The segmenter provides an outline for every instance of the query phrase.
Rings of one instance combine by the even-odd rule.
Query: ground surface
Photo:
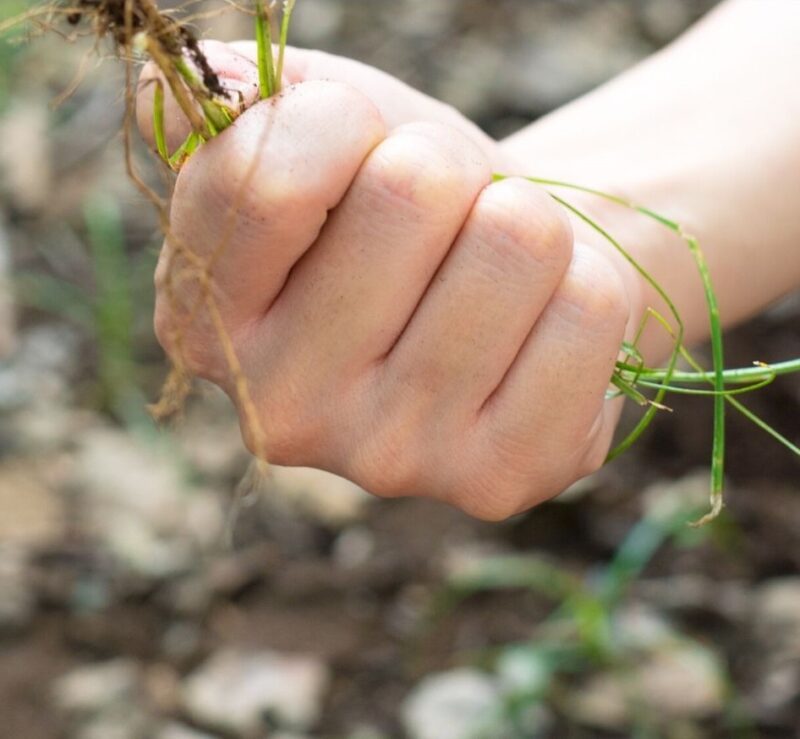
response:
[[[502,525],[479,524],[449,509],[423,501],[376,502],[327,477],[282,474],[248,502],[236,519],[233,547],[221,545],[229,499],[248,465],[226,400],[205,387],[176,432],[156,434],[139,410],[155,394],[165,369],[150,330],[150,277],[158,239],[155,219],[124,177],[118,134],[121,121],[120,76],[109,62],[54,113],[46,107],[80,65],[79,49],[55,40],[0,54],[0,257],[8,256],[19,292],[12,323],[0,306],[0,528],[0,736],[29,739],[275,737],[278,725],[296,737],[464,737],[457,724],[481,700],[499,715],[481,737],[799,737],[800,722],[800,464],[787,452],[739,417],[730,417],[727,509],[723,519],[703,535],[681,535],[647,555],[654,528],[640,528],[634,560],[645,568],[600,629],[603,618],[576,606],[556,628],[546,619],[561,599],[546,594],[555,572],[576,577],[588,594],[637,522],[659,520],[654,501],[686,508],[702,495],[710,444],[711,408],[704,400],[680,400],[632,452],[563,499]],[[659,1],[546,2],[453,0],[360,3],[299,0],[296,40],[377,64],[459,107],[498,136],[580,94],[668,41],[714,3]],[[800,356],[797,300],[730,334],[727,349],[733,366]],[[800,395],[799,379],[784,379],[752,398],[750,406],[797,442]],[[562,645],[557,656],[527,656],[510,669],[508,644]],[[224,38],[248,34],[241,19],[225,16],[210,21]],[[423,677],[461,667],[479,671],[461,672],[435,696]],[[444,583],[479,574],[483,585],[457,599]],[[309,655],[309,662],[275,670],[274,655]],[[209,660],[229,653],[233,668],[221,678]],[[192,698],[192,688],[203,681],[222,702]],[[521,556],[496,574],[493,556]],[[530,587],[499,587],[517,571]],[[555,566],[542,586],[541,563]],[[125,252],[113,252],[117,229]]]

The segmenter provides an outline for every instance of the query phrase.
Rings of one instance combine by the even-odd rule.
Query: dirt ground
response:
[[[449,508],[421,500],[375,501],[328,477],[280,475],[238,513],[231,547],[222,535],[234,490],[249,464],[226,400],[203,386],[176,429],[158,431],[143,417],[144,402],[155,397],[166,367],[152,334],[152,275],[159,239],[155,217],[124,176],[119,132],[122,120],[121,73],[112,60],[89,70],[77,91],[55,111],[47,106],[80,66],[83,49],[54,37],[0,52],[0,261],[7,258],[16,296],[10,312],[0,307],[0,670],[0,737],[32,739],[176,739],[281,737],[455,739],[472,734],[423,731],[411,716],[429,677],[462,668],[503,703],[499,721],[473,735],[494,739],[628,737],[800,737],[800,467],[799,460],[737,414],[729,414],[726,512],[707,532],[693,534],[683,527],[645,552],[655,527],[654,500],[696,505],[710,454],[712,407],[705,399],[678,398],[632,451],[562,498],[501,525],[478,523]],[[462,109],[494,135],[501,136],[600,83],[670,41],[714,2],[622,0],[580,1],[452,0],[357,3],[333,0],[299,0],[295,40],[374,63]],[[313,670],[285,673],[291,699],[309,698],[305,718],[288,720],[282,704],[256,710],[256,724],[225,724],[247,691],[245,655],[307,655]],[[800,303],[796,296],[727,336],[727,357],[731,367],[800,357]],[[642,568],[611,612],[589,619],[578,605],[553,627],[551,613],[564,603],[547,589],[563,574],[593,594],[626,540]],[[800,377],[788,377],[748,398],[748,406],[797,443],[800,414]],[[509,645],[560,645],[560,657],[548,658],[546,687],[507,693]],[[243,667],[218,684],[232,706],[215,719],[188,697],[211,659],[233,649]],[[454,727],[453,706],[469,698],[451,686],[450,710],[430,699],[428,726]],[[250,35],[240,15],[227,14],[205,22],[223,39]],[[614,682],[622,673],[651,692],[631,707]],[[533,657],[520,668],[527,675],[542,667]],[[550,569],[546,587],[536,574],[542,562]],[[118,240],[118,253],[97,248]]]

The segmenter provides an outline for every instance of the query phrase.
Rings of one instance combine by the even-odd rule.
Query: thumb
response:
[[[454,108],[419,91],[387,73],[358,61],[320,51],[287,47],[284,74],[290,84],[314,80],[328,80],[346,83],[368,97],[379,110],[389,130],[408,123],[424,121],[438,123],[453,127],[462,132],[482,149],[493,163],[498,159],[496,142]],[[257,47],[254,41],[232,42],[228,47],[255,63],[257,56]]]

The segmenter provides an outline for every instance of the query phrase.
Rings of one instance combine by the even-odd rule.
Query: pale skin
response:
[[[561,178],[631,197],[682,222],[704,245],[725,323],[739,322],[800,285],[800,7],[794,0],[735,0],[724,5],[682,40],[615,81],[504,141],[493,141],[455,111],[362,64],[317,52],[289,51],[286,89],[278,99],[254,104],[229,128],[194,154],[178,176],[171,212],[171,233],[157,275],[156,333],[168,352],[176,353],[174,334],[182,310],[197,294],[196,282],[178,282],[172,302],[166,295],[164,273],[178,242],[206,257],[224,245],[214,263],[213,288],[223,321],[240,360],[264,435],[262,452],[275,464],[315,466],[335,472],[382,496],[421,495],[444,501],[484,520],[501,520],[542,502],[601,466],[612,442],[621,407],[604,396],[622,340],[634,331],[648,307],[663,309],[653,292],[623,260],[534,185],[518,176],[493,184],[492,172]],[[678,240],[638,216],[584,196],[569,196],[600,219],[660,281],[675,300],[693,342],[707,337],[707,313],[696,269]],[[192,372],[220,384],[242,408],[215,330],[202,316],[187,328],[182,357]],[[253,43],[207,45],[210,61],[249,104],[257,97]],[[669,336],[657,329],[644,336],[647,359],[657,364],[669,350]],[[140,127],[150,141],[151,70],[147,69],[138,106]],[[168,105],[168,137],[174,150],[187,130],[179,114]],[[243,421],[244,438],[256,452],[252,431]]]

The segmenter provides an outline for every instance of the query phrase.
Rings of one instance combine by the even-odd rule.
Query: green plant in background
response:
[[[685,649],[707,660],[725,694],[725,723],[732,737],[750,738],[755,736],[746,712],[742,711],[724,666],[702,645],[674,631],[637,638],[635,628],[626,627],[625,614],[630,604],[629,591],[658,551],[668,544],[680,547],[692,547],[707,542],[717,527],[687,528],[687,524],[703,509],[676,493],[657,499],[626,536],[608,564],[581,577],[544,558],[533,555],[507,555],[479,558],[455,569],[434,601],[431,618],[438,620],[469,597],[485,592],[508,591],[529,591],[556,604],[550,616],[537,626],[531,640],[505,645],[477,658],[490,666],[500,680],[502,699],[498,709],[475,726],[474,739],[492,739],[498,735],[508,739],[535,739],[539,734],[536,709],[546,706],[554,707],[568,721],[577,712],[569,697],[581,694],[583,681],[596,674],[608,675],[626,687],[626,698],[633,738],[680,736],[659,723],[657,710],[642,704],[635,672],[649,653]]]
[[[133,426],[146,425],[145,396],[140,386],[142,368],[137,364],[134,331],[135,305],[144,301],[138,296],[145,284],[149,295],[149,275],[153,267],[153,258],[148,252],[136,262],[126,253],[123,221],[118,202],[110,195],[95,193],[86,199],[83,208],[85,236],[94,287],[89,291],[64,279],[39,272],[20,272],[15,277],[16,300],[20,304],[66,318],[91,334],[97,349],[97,403],[119,419]],[[146,284],[140,278],[148,273]]]
[[[123,225],[118,203],[110,197],[97,194],[87,200],[84,209],[88,243],[90,247],[95,283],[95,294],[93,312],[99,356],[99,381],[104,403],[122,418],[131,419],[141,415],[143,396],[137,385],[132,332],[134,313],[130,281],[130,268],[125,250]]]

